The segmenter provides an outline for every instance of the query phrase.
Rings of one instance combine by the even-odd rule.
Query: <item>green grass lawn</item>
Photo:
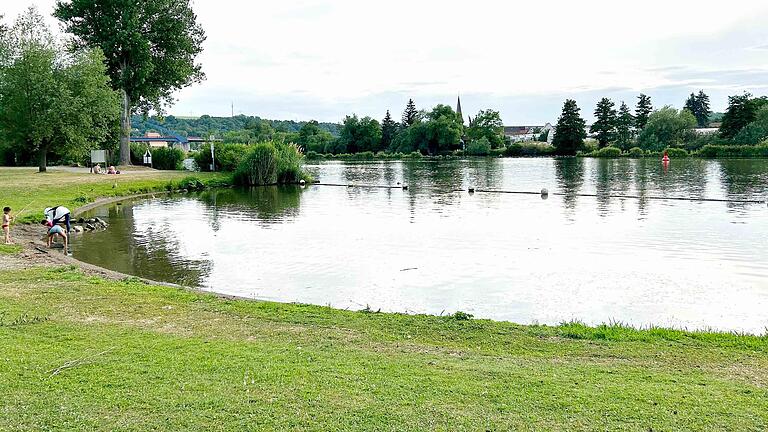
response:
[[[73,210],[98,198],[118,196],[180,188],[184,179],[194,176],[204,182],[214,184],[231,183],[231,176],[226,174],[212,173],[192,173],[180,171],[160,171],[137,168],[118,175],[98,175],[52,168],[46,173],[38,173],[36,168],[0,168],[0,184],[3,188],[0,192],[0,208],[10,206],[13,210],[18,222],[31,222],[42,219],[42,209],[62,204]]]
[[[410,431],[437,430],[497,431],[510,430],[762,431],[768,429],[768,337],[652,329],[640,331],[620,326],[589,327],[575,323],[555,327],[518,325],[471,319],[341,311],[324,307],[224,299],[187,290],[99,278],[68,267],[0,270],[0,431],[76,430],[187,430]],[[54,202],[76,208],[82,195],[88,201],[99,197],[164,189],[169,182],[177,185],[186,174],[155,172],[114,177],[64,173],[35,174],[32,170],[0,169],[4,204],[20,208],[29,200],[39,209]],[[18,248],[0,248],[0,259],[11,269]],[[205,181],[218,182],[220,177],[200,175]]]
[[[768,338],[658,330],[640,331],[617,326],[590,328],[577,324],[549,327],[438,317],[341,311],[323,307],[223,299],[174,288],[151,286],[134,281],[113,281],[87,276],[73,268],[35,269],[0,272],[0,430],[399,430],[659,430],[766,430],[768,421]]]

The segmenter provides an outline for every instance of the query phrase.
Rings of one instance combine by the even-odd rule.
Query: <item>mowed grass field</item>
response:
[[[218,184],[231,184],[231,175],[218,173],[193,173],[181,171],[160,171],[136,167],[125,170],[119,175],[102,175],[90,174],[87,169],[76,169],[52,167],[45,173],[38,173],[36,168],[14,168],[0,167],[0,207],[10,206],[18,222],[30,222],[41,219],[43,208],[59,205],[64,205],[72,210],[99,198],[127,195],[178,188],[182,186],[183,179],[195,177],[205,183]]]
[[[133,279],[118,281],[88,275],[76,267],[51,266],[26,268],[17,248],[0,248],[0,338],[0,430],[135,431],[158,430],[210,431],[275,430],[304,431],[544,430],[549,431],[760,431],[768,429],[768,337],[659,329],[637,330],[617,325],[589,327],[575,322],[554,326],[528,326],[474,319],[461,315],[442,317],[345,311],[325,307],[229,299],[179,288],[149,285]],[[161,187],[185,174],[152,172],[145,177],[120,177],[117,189],[100,176],[86,184],[64,172],[36,177],[33,171],[0,170],[6,191],[37,190],[40,195],[69,203],[85,191],[93,200],[105,192]],[[62,180],[58,185],[46,186],[46,179]]]

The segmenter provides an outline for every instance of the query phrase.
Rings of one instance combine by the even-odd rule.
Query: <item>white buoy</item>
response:
[[[541,195],[544,196],[548,196],[549,192],[548,193],[548,189],[544,188],[542,189],[541,190]]]
[[[303,178],[302,180],[300,180],[299,184],[303,186],[307,183],[306,182]]]

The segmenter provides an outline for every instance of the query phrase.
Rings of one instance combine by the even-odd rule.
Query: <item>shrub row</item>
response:
[[[418,159],[424,157],[421,153],[417,151],[410,153],[403,153],[397,152],[393,153],[383,152],[374,153],[369,151],[351,154],[347,153],[337,154],[327,154],[317,153],[313,151],[309,151],[306,155],[307,159],[323,159],[346,160],[377,160],[381,159],[386,160],[413,159]]]
[[[723,145],[704,145],[698,152],[699,156],[708,158],[721,157],[736,157],[749,158],[768,157],[768,142],[763,142],[762,144],[754,146],[755,145],[739,145],[735,146]]]
[[[155,147],[149,148],[147,144],[141,143],[131,143],[130,150],[131,163],[135,165],[143,165],[143,157],[148,147],[152,156],[152,164],[153,168],[161,170],[183,170],[183,161],[185,157],[184,151],[178,148],[164,147]]]

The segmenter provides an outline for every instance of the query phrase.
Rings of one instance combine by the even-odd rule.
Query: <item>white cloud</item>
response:
[[[313,118],[335,121],[350,111],[380,117],[387,108],[399,113],[408,97],[414,97],[422,108],[436,102],[453,103],[459,91],[468,110],[490,107],[500,110],[507,123],[527,123],[555,120],[563,97],[574,95],[588,114],[593,94],[602,90],[627,96],[642,89],[661,101],[683,99],[692,86],[712,87],[715,108],[725,105],[725,94],[740,87],[732,75],[722,82],[717,75],[718,70],[753,70],[766,64],[764,46],[768,45],[768,31],[761,23],[768,15],[768,4],[759,0],[736,0],[725,14],[721,7],[702,7],[701,1],[672,1],[650,0],[639,3],[604,1],[579,2],[548,0],[510,2],[479,0],[469,3],[428,0],[379,2],[343,0],[254,1],[242,0],[197,0],[193,5],[208,36],[201,59],[208,81],[180,92],[171,113],[227,115],[233,100],[236,112],[279,118]],[[14,0],[5,10],[8,19],[33,2]],[[43,14],[52,12],[54,0],[36,0]],[[743,88],[768,88],[768,82],[744,82]]]

